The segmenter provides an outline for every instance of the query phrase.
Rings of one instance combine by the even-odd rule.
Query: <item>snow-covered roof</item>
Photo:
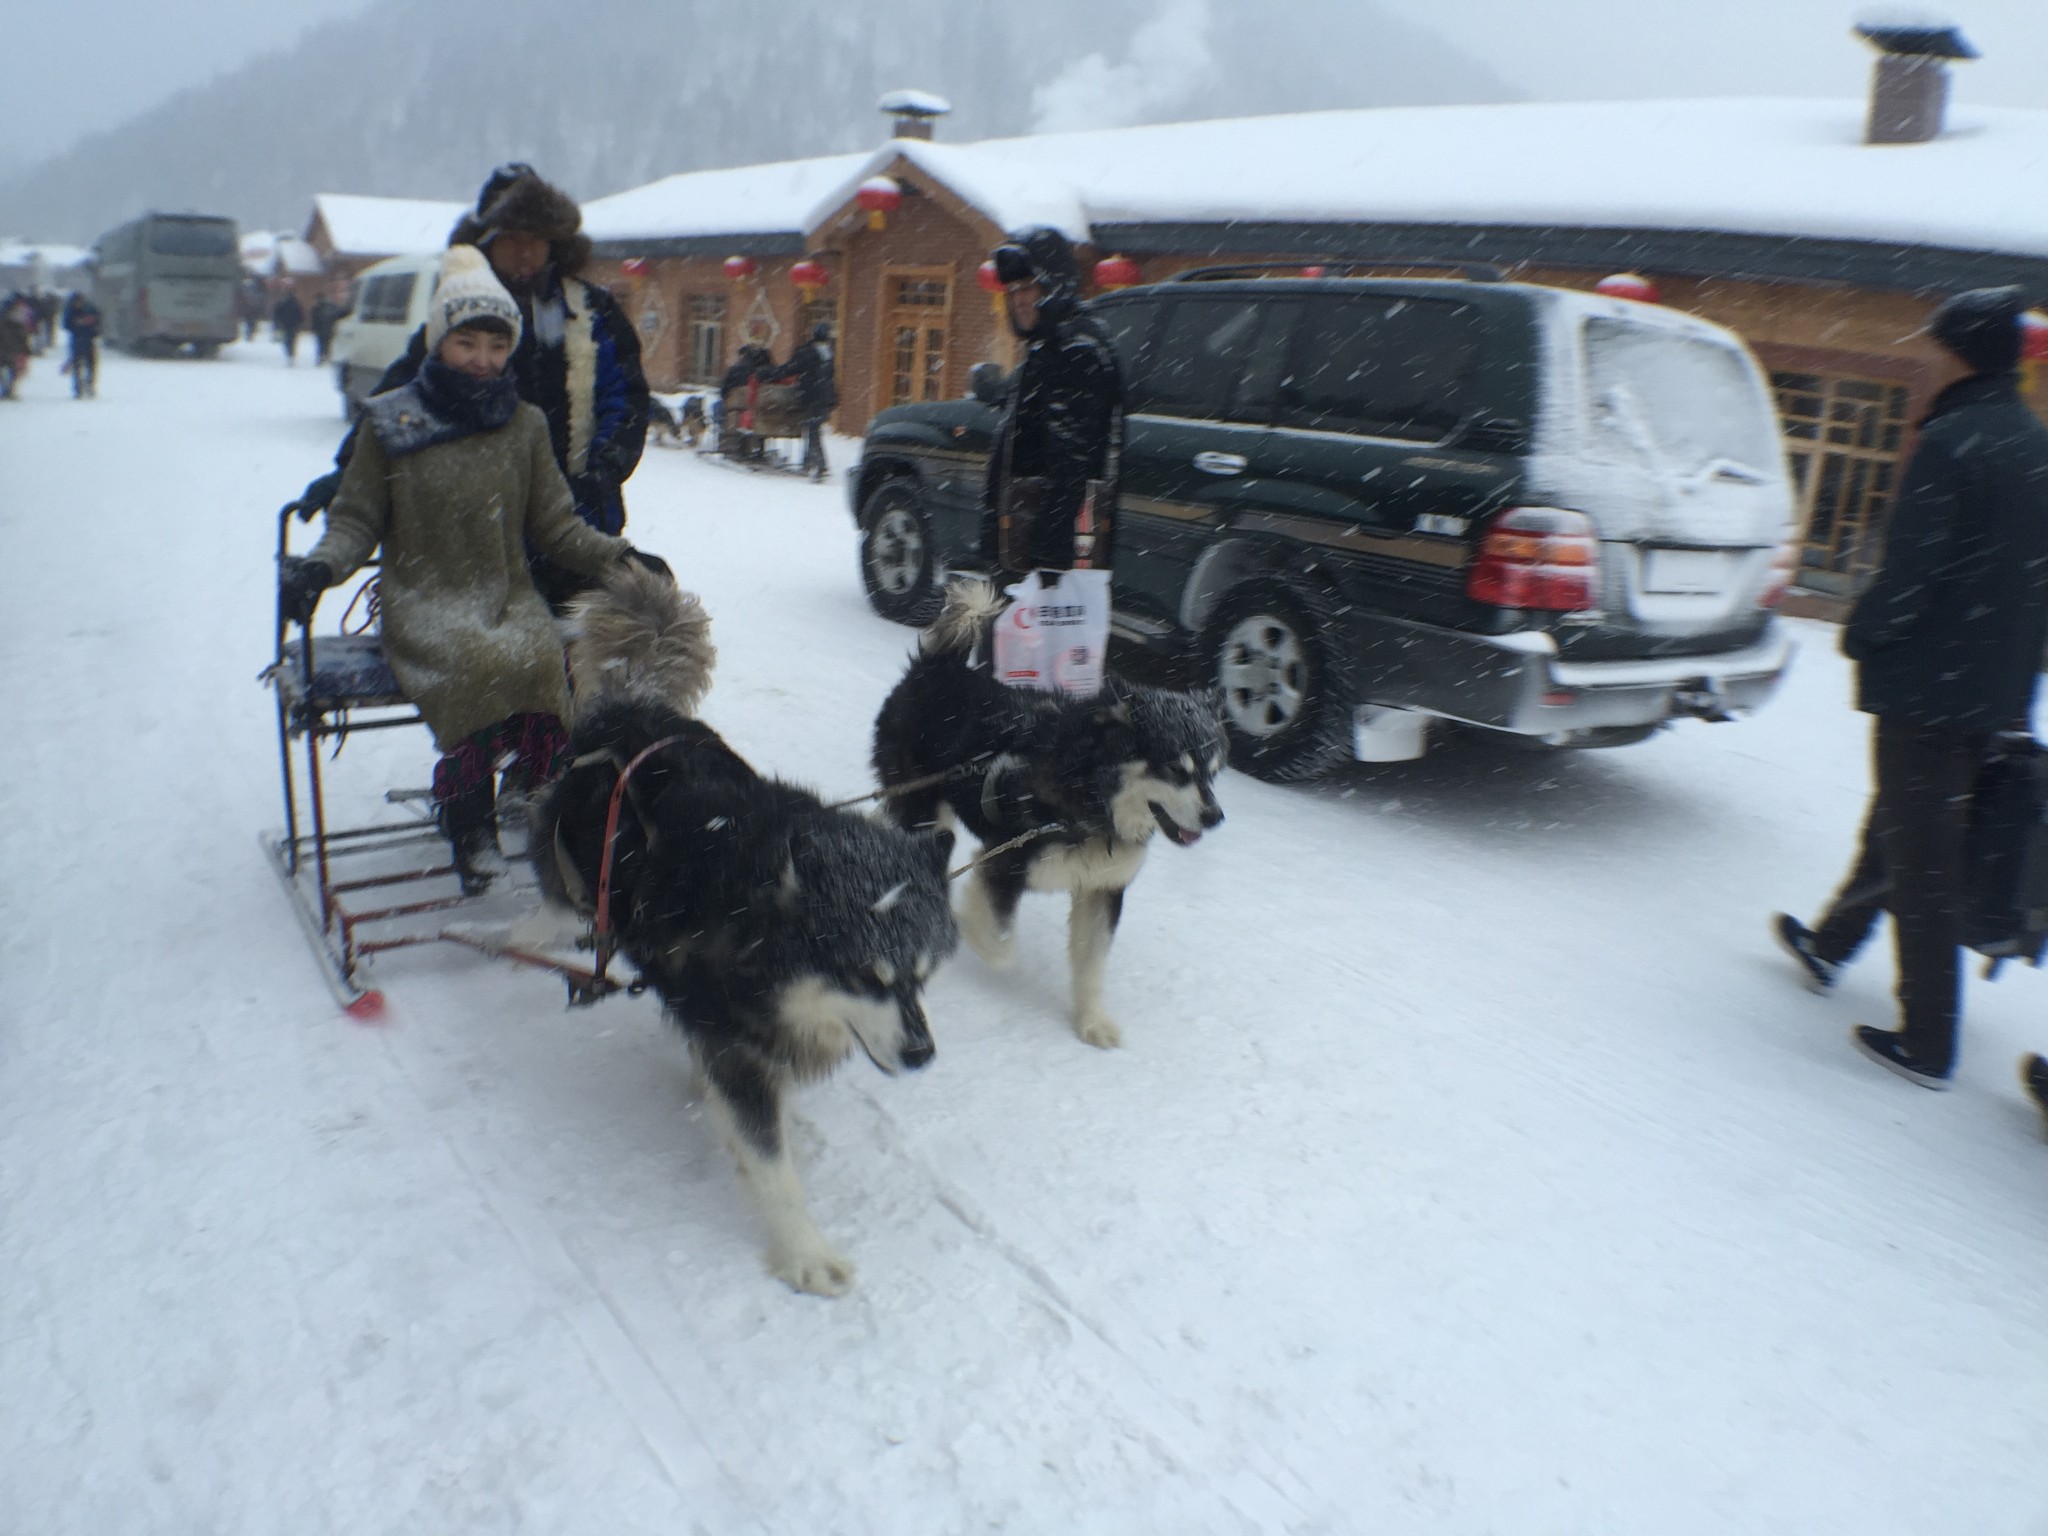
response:
[[[12,268],[31,268],[39,265],[51,271],[84,266],[90,262],[91,252],[86,248],[69,244],[8,241],[0,243],[0,266]]]
[[[869,159],[865,154],[856,153],[751,166],[684,173],[583,204],[583,232],[595,242],[641,239],[682,239],[753,234],[801,234],[813,210]]]
[[[450,230],[469,207],[467,203],[325,193],[314,196],[315,209],[339,255],[382,257],[439,250],[446,245]]]
[[[1096,225],[1234,222],[1468,224],[1679,229],[1877,241],[2048,257],[2048,224],[2032,191],[2048,181],[2048,111],[1962,108],[1952,111],[1950,132],[1930,144],[1862,145],[1862,101],[1742,99],[1370,109],[1138,127],[966,143],[891,141],[854,167],[812,211],[806,229],[816,229],[861,181],[902,157],[925,169],[1005,229],[1046,222],[1080,240]]]

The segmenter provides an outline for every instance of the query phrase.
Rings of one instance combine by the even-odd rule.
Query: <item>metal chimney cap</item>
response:
[[[1859,24],[1855,29],[1857,34],[1885,54],[1947,60],[1974,60],[1982,55],[1964,38],[1958,26],[1936,23],[1894,24],[1872,21]]]
[[[878,111],[902,117],[931,118],[946,115],[952,111],[952,105],[948,100],[933,93],[912,88],[888,91],[878,101]]]

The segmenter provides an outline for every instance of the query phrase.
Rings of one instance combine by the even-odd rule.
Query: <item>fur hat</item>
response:
[[[515,347],[522,332],[520,308],[495,275],[483,253],[471,245],[453,245],[445,255],[428,314],[426,342],[429,354],[434,354],[448,333],[461,325],[480,320],[494,320],[509,326]]]
[[[1933,313],[1925,329],[1940,345],[1979,374],[2001,374],[2017,370],[2022,356],[2021,316],[2027,306],[2023,292],[2016,286],[1974,289],[1949,298]]]
[[[549,262],[560,275],[571,276],[581,271],[590,257],[590,241],[581,234],[581,210],[569,195],[540,177],[529,165],[515,163],[499,167],[484,183],[473,211],[465,213],[451,232],[449,243],[482,246],[497,232],[508,230],[539,236],[549,242]]]

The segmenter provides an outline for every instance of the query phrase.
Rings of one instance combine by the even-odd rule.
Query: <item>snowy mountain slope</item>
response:
[[[1516,1536],[2038,1536],[2048,1518],[2039,1448],[2048,1438],[2048,1155],[2010,1073],[2017,1052],[2042,1047],[2048,976],[1973,985],[1958,1089],[1927,1095],[1852,1055],[1847,1025],[1889,1017],[1889,955],[1876,948],[1830,1001],[1807,996],[1762,931],[1771,905],[1810,911],[1842,869],[1861,808],[1868,741],[1827,628],[1810,624],[1783,697],[1759,718],[1601,754],[1451,753],[1292,791],[1226,775],[1227,823],[1193,851],[1159,849],[1133,893],[1108,982],[1128,1047],[1095,1053],[1064,1026],[1058,905],[1031,897],[1015,974],[958,956],[934,987],[935,1065],[896,1082],[854,1066],[799,1098],[796,1140],[818,1217],[862,1267],[858,1292],[836,1304],[789,1294],[761,1272],[758,1233],[669,1035],[644,997],[568,1013],[556,982],[451,953],[391,957],[387,1025],[358,1027],[334,1011],[254,842],[277,818],[271,700],[252,680],[270,642],[273,508],[323,464],[341,427],[330,380],[259,343],[206,365],[108,358],[98,403],[74,405],[42,362],[0,417],[0,778],[12,795],[0,850],[0,1530],[44,1536],[737,1533],[1512,1533]],[[707,597],[721,654],[708,717],[760,765],[842,794],[865,788],[868,727],[910,644],[862,603],[840,488],[746,478],[655,447],[629,487],[634,532]],[[346,798],[425,781],[423,739],[357,736],[329,770]]]
[[[291,51],[262,57],[37,166],[0,178],[0,228],[86,240],[145,207],[206,208],[260,227],[293,228],[305,219],[312,194],[327,191],[438,198],[470,197],[492,164],[526,158],[584,197],[608,193],[679,171],[868,148],[887,132],[874,104],[883,90],[912,83],[943,92],[957,107],[940,131],[958,139],[1029,130],[1324,107],[1507,99],[1516,94],[1489,72],[1421,28],[1360,0],[1303,0],[1280,10],[1252,0],[1037,0],[1029,7],[964,6],[956,0],[792,0],[753,9],[705,0],[594,0],[569,10],[542,0],[385,0],[357,17],[316,29]]]

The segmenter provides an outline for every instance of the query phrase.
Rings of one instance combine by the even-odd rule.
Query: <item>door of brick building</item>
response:
[[[952,286],[951,269],[942,267],[891,267],[884,270],[882,320],[878,336],[878,397],[884,405],[947,398],[946,353]]]

